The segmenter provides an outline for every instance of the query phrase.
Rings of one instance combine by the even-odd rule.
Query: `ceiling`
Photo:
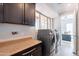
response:
[[[53,10],[59,13],[60,14],[64,13],[68,13],[73,12],[77,10],[77,3],[46,3],[47,7],[48,6]]]

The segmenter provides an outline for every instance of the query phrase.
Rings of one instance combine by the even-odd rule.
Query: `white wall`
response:
[[[54,20],[54,29],[55,29],[59,30],[60,28],[60,17],[55,17]]]
[[[33,35],[34,31],[35,33],[35,28],[31,26],[21,25],[11,24],[3,23],[5,24],[1,23],[0,24],[0,37],[1,41],[3,39],[8,39],[22,36]],[[15,31],[19,33],[15,35],[13,35],[10,33]]]
[[[58,14],[53,10],[49,7],[48,6],[47,4],[43,3],[36,3],[36,10],[49,17],[54,18],[58,16]]]

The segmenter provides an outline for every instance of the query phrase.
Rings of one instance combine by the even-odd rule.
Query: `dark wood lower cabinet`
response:
[[[35,48],[35,49],[31,54],[31,55],[36,56],[41,56],[42,54],[42,52],[41,47],[39,47]]]
[[[17,53],[11,56],[42,56],[42,49],[41,44],[37,44],[39,45],[36,45],[27,49],[24,50]]]

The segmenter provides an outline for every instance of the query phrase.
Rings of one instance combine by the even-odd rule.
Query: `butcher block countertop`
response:
[[[0,56],[9,56],[19,52],[25,49],[27,49],[31,47],[40,43],[41,43],[41,41],[32,39],[32,37],[30,37],[26,38],[28,37],[24,38],[26,37],[16,40],[14,40],[10,41],[12,40],[8,41],[0,42]]]

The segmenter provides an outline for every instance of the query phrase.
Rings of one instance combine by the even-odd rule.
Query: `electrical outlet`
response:
[[[15,35],[19,33],[17,32],[12,32],[11,31],[12,35]]]

